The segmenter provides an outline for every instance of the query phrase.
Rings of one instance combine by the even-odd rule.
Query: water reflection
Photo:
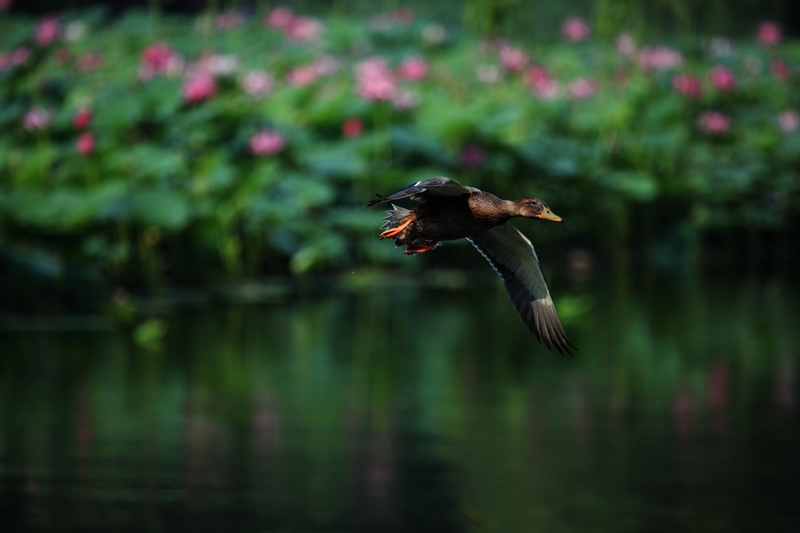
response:
[[[489,527],[505,531],[643,531],[774,529],[798,524],[790,489],[798,486],[797,363],[797,287],[786,283],[721,279],[716,276],[670,279],[626,276],[605,285],[590,281],[562,288],[564,325],[581,350],[572,358],[549,353],[525,332],[497,283],[460,291],[425,291],[408,287],[361,294],[306,297],[271,305],[226,305],[178,310],[167,319],[168,333],[161,352],[139,349],[126,333],[46,333],[3,332],[0,384],[0,509],[4,523],[28,528],[127,530],[404,531],[466,531]],[[589,300],[569,300],[570,289]]]

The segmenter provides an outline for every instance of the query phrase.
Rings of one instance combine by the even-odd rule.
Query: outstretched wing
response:
[[[364,207],[370,207],[379,203],[398,200],[407,198],[417,201],[426,201],[434,197],[449,196],[457,196],[477,191],[477,189],[465,186],[450,178],[444,177],[435,177],[420,181],[386,197],[380,197],[369,202]]]
[[[539,341],[545,343],[550,350],[553,345],[561,353],[567,352],[571,355],[570,347],[577,349],[567,338],[559,319],[533,247],[529,239],[510,223],[506,223],[471,237],[467,238],[487,260],[501,277],[513,305],[529,332],[534,333]]]

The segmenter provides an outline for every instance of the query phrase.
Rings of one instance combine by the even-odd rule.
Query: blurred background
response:
[[[800,521],[792,495],[798,488],[798,240],[800,236],[800,5],[789,0],[733,1],[542,0],[225,2],[0,0],[0,513],[16,529],[323,531],[677,531],[796,530]],[[549,353],[521,325],[494,272],[466,241],[411,258],[378,237],[383,211],[362,206],[373,197],[439,174],[508,198],[540,196],[565,223],[519,222],[536,246],[568,336],[580,349],[573,358]]]

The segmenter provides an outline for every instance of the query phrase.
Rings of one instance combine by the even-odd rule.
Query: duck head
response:
[[[517,205],[519,216],[527,218],[535,218],[557,222],[561,222],[562,220],[559,216],[555,215],[541,199],[537,198],[525,198],[515,202]]]

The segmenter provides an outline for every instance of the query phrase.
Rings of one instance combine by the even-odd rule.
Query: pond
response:
[[[264,302],[185,305],[170,308],[164,319],[166,333],[156,349],[137,346],[129,330],[106,329],[102,320],[43,322],[37,318],[6,320],[0,334],[0,515],[5,526],[21,529],[145,531],[267,531],[302,532],[405,531],[421,532],[494,531],[795,531],[800,522],[796,496],[800,478],[800,431],[798,427],[798,285],[787,276],[664,275],[625,272],[563,282],[553,289],[568,335],[580,349],[573,357],[550,353],[524,330],[497,280],[487,278],[460,290],[430,289],[400,282],[379,290],[284,293]]]

